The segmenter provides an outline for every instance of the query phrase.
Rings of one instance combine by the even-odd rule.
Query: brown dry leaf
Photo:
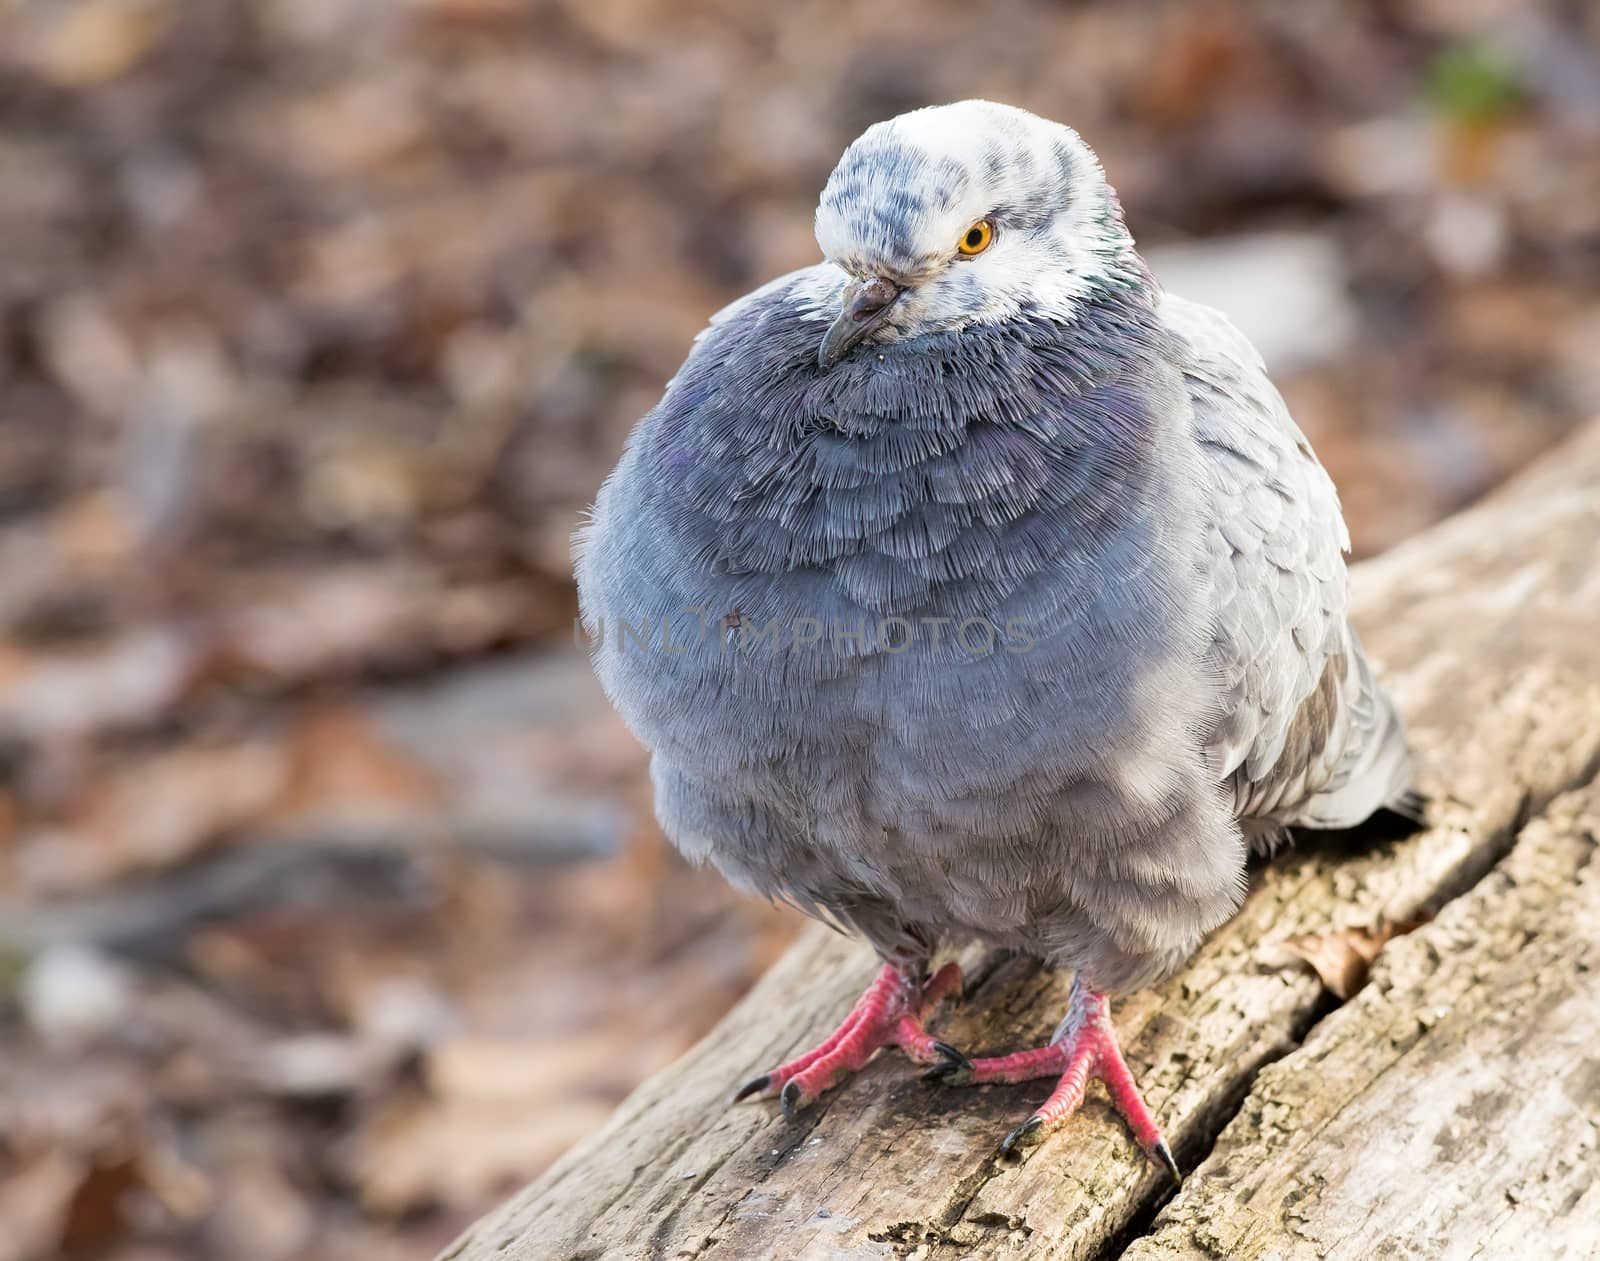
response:
[[[178,1164],[153,1149],[143,1148],[127,1151],[102,1153],[82,1168],[75,1187],[64,1208],[59,1235],[59,1249],[64,1256],[87,1252],[128,1237],[134,1218],[157,1206],[174,1221],[193,1222],[209,1208],[211,1197],[210,1183],[197,1170]]]
[[[0,1261],[27,1261],[52,1254],[61,1237],[63,1219],[81,1173],[79,1162],[61,1151],[50,1151],[42,1154],[0,1182],[0,1221],[5,1222],[5,1231],[0,1233]]]
[[[354,1144],[355,1175],[368,1210],[395,1215],[433,1205],[457,1208],[481,1204],[506,1187],[536,1175],[569,1146],[603,1122],[635,1076],[669,1060],[676,1049],[661,1040],[629,1040],[622,1051],[613,1030],[551,1038],[499,1038],[469,1036],[453,1039],[426,1053],[423,1079],[431,1097],[390,1104],[366,1126]]]
[[[8,849],[15,841],[19,831],[20,817],[19,806],[14,795],[0,788],[0,854]]]
[[[213,594],[219,609],[217,636],[202,684],[253,675],[281,684],[316,676],[357,671],[375,662],[413,662],[437,651],[466,652],[567,628],[571,596],[564,586],[557,604],[554,589],[532,589],[529,583],[456,588],[443,585],[435,573],[422,566],[337,566],[256,576],[233,587],[219,584]]]
[[[67,7],[65,12],[39,34],[29,59],[35,71],[52,82],[65,87],[89,87],[119,77],[134,68],[160,40],[170,25],[173,10],[165,0],[87,0]]]
[[[136,1154],[121,1154],[96,1160],[84,1170],[65,1208],[59,1240],[63,1252],[84,1251],[101,1246],[126,1235],[127,1217],[133,1197],[147,1185]]]
[[[270,1154],[253,1150],[233,1153],[206,1232],[216,1248],[215,1255],[246,1261],[277,1261],[292,1257],[340,1255],[335,1252],[313,1251],[311,1247],[319,1233],[313,1202]]]
[[[536,1175],[572,1143],[605,1121],[612,1107],[604,1100],[575,1098],[536,1108],[508,1106],[505,1101],[414,1101],[393,1106],[371,1123],[356,1140],[354,1172],[364,1207],[375,1213],[394,1216],[435,1204],[458,1209],[481,1206],[497,1194]]]
[[[1149,51],[1150,62],[1132,99],[1140,120],[1159,127],[1178,128],[1192,120],[1198,103],[1220,99],[1225,86],[1251,68],[1250,61],[1261,53],[1253,46],[1241,24],[1217,22],[1198,5],[1196,13],[1175,23]]]
[[[136,521],[126,501],[114,491],[103,489],[74,498],[54,514],[52,525],[63,563],[92,575],[103,575],[128,558],[138,544],[139,536]]]
[[[1479,122],[1463,120],[1446,124],[1442,153],[1445,182],[1461,187],[1477,187],[1494,184],[1516,133],[1516,125],[1500,121]]]
[[[31,873],[38,882],[55,886],[98,882],[134,871],[166,867],[189,858],[225,833],[258,820],[283,791],[289,767],[281,749],[262,741],[219,746],[179,749],[144,760],[130,760],[115,772],[102,775],[50,839],[58,851],[68,845],[76,857],[58,853],[53,863],[39,863]]]
[[[0,641],[0,690],[8,691],[20,679],[26,678],[36,666],[37,654],[31,650],[10,641]]]
[[[344,82],[310,97],[291,102],[280,114],[263,121],[266,141],[317,176],[330,177],[360,173],[373,173],[423,151],[427,140],[427,120],[417,96],[417,82],[400,72],[379,78]]]
[[[294,733],[290,755],[292,767],[287,788],[272,812],[277,821],[290,824],[308,815],[368,819],[408,813],[439,804],[443,791],[432,771],[382,739],[369,720],[353,706],[329,704],[313,711]]]
[[[1326,988],[1342,1000],[1346,1000],[1366,984],[1371,964],[1380,949],[1392,938],[1412,931],[1424,921],[1414,919],[1391,924],[1383,922],[1371,927],[1352,926],[1331,933],[1300,936],[1283,941],[1284,948],[1313,967]]]
[[[445,1102],[519,1108],[540,1112],[579,1095],[602,1096],[627,1091],[636,1062],[651,1066],[670,1055],[671,1048],[633,1047],[619,1053],[617,1036],[611,1029],[546,1038],[513,1039],[472,1036],[458,1037],[429,1050],[424,1062],[424,1077],[430,1093]]]

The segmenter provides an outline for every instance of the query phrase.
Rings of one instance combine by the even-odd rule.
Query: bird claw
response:
[[[941,1057],[940,1062],[921,1073],[921,1081],[953,1085],[964,1085],[971,1081],[973,1073],[973,1064],[970,1058],[950,1044],[936,1040],[931,1047]]]
[[[792,1079],[784,1085],[779,1095],[779,1101],[785,1119],[791,1122],[795,1120],[799,1113],[813,1101],[813,1097],[807,1095],[799,1079]]]
[[[862,1068],[883,1047],[898,1046],[917,1063],[928,1063],[941,1054],[958,1064],[971,1065],[960,1052],[931,1038],[922,1027],[923,1016],[961,984],[959,965],[949,962],[924,983],[903,966],[887,964],[841,1024],[828,1038],[801,1056],[746,1082],[734,1095],[734,1103],[753,1095],[777,1095],[785,1117],[790,1120],[846,1077]]]
[[[1183,1180],[1183,1176],[1168,1144],[1164,1139],[1158,1138],[1152,1149],[1148,1149],[1148,1154],[1159,1163],[1163,1165],[1171,1177],[1175,1186],[1181,1187]]]
[[[1004,1158],[1020,1154],[1021,1150],[1039,1144],[1044,1138],[1045,1122],[1043,1117],[1036,1113],[1010,1131],[1002,1141],[999,1148],[999,1155]]]

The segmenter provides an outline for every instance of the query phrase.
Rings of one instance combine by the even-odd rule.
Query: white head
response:
[[[1114,194],[1092,149],[1071,129],[1016,108],[977,99],[914,111],[874,125],[848,147],[826,184],[816,215],[816,237],[826,257],[854,279],[845,289],[842,312],[819,355],[824,368],[863,339],[889,341],[922,333],[1031,315],[1069,321],[1084,298],[1098,287],[1136,282],[1143,274]]]

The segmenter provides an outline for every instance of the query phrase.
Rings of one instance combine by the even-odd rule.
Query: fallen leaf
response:
[[[60,1229],[59,1246],[63,1256],[87,1252],[128,1236],[136,1220],[149,1218],[150,1210],[156,1209],[173,1222],[193,1222],[206,1212],[211,1202],[210,1183],[201,1173],[151,1148],[141,1146],[131,1150],[102,1152],[83,1167],[76,1186],[65,1207]]]
[[[125,1235],[132,1198],[147,1185],[137,1155],[130,1153],[98,1159],[85,1170],[66,1207],[60,1238],[61,1249],[65,1252],[95,1248]]]
[[[87,887],[138,872],[163,869],[193,857],[228,833],[259,820],[287,790],[290,766],[285,751],[265,739],[219,745],[182,748],[139,759],[129,758],[116,768],[97,768],[97,777],[58,825],[42,829],[25,840],[20,872],[31,893]]]
[[[1342,1000],[1346,1000],[1366,984],[1372,961],[1384,944],[1396,936],[1408,933],[1425,922],[1421,918],[1394,923],[1381,922],[1371,927],[1352,926],[1331,933],[1299,936],[1285,940],[1282,944],[1287,951],[1311,965],[1326,988]]]
[[[34,49],[34,69],[51,81],[65,87],[90,87],[119,77],[134,68],[156,45],[170,25],[172,13],[167,4],[156,0],[91,0],[70,7],[41,37]]]
[[[208,1224],[207,1235],[215,1241],[216,1255],[240,1261],[285,1261],[292,1257],[317,1255],[309,1250],[319,1233],[312,1202],[273,1155],[252,1150],[234,1153],[217,1199],[214,1216]],[[339,1255],[324,1251],[320,1255]]]
[[[286,826],[308,815],[357,821],[387,820],[438,804],[443,790],[429,768],[384,740],[364,714],[352,706],[330,703],[310,711],[296,728],[291,744],[291,772],[287,788],[273,808],[274,820]]]
[[[63,1220],[81,1171],[78,1162],[61,1151],[47,1151],[0,1182],[0,1219],[7,1225],[0,1237],[0,1261],[22,1261],[50,1255],[60,1239]]]
[[[369,1212],[393,1216],[431,1206],[459,1208],[477,1205],[536,1175],[576,1140],[601,1125],[611,1113],[609,1101],[575,1097],[563,1103],[535,1108],[509,1106],[503,1101],[415,1101],[390,1106],[362,1131],[355,1144],[354,1171],[363,1204]]]
[[[542,1110],[580,1096],[603,1098],[626,1091],[635,1056],[618,1056],[615,1035],[609,1031],[567,1033],[560,1037],[515,1039],[469,1036],[456,1038],[430,1049],[422,1065],[426,1086],[432,1095],[447,1102]],[[649,1065],[670,1057],[671,1053],[644,1047],[637,1057]]]

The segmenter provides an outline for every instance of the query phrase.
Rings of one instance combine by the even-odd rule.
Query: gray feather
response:
[[[1188,346],[1183,365],[1198,440],[1208,457],[1213,525],[1207,556],[1215,579],[1211,604],[1216,621],[1213,656],[1228,689],[1227,714],[1209,744],[1216,771],[1233,788],[1235,812],[1252,834],[1268,836],[1283,826],[1348,827],[1383,807],[1404,803],[1413,774],[1402,725],[1376,680],[1348,619],[1348,584],[1342,554],[1349,546],[1335,488],[1271,384],[1262,361],[1243,336],[1218,312],[1169,295],[1162,304],[1163,319]]]

